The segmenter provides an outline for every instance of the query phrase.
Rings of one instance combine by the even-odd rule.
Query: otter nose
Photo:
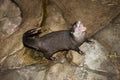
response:
[[[82,25],[84,24],[81,24],[80,27],[81,31],[86,31],[88,29]]]
[[[86,31],[87,29],[87,28],[83,26],[81,27],[82,31]]]

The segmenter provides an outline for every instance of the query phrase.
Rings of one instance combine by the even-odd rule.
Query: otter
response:
[[[23,45],[30,48],[34,49],[43,53],[45,57],[46,58],[50,60],[56,60],[54,59],[56,58],[51,56],[57,52],[62,51],[74,50],[78,52],[78,53],[82,55],[83,54],[84,54],[80,49],[79,47],[86,41],[87,42],[92,42],[90,41],[86,38],[86,27],[84,27],[82,23],[80,21],[76,21],[69,30],[65,30],[55,31],[47,34],[41,37],[37,37],[36,39],[35,35],[39,34],[39,32],[41,28],[36,28],[26,31],[23,35]]]

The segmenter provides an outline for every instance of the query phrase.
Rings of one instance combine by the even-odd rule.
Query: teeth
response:
[[[79,21],[78,20],[77,26],[80,27],[81,22]]]
[[[82,22],[78,21],[78,25],[79,24]]]
[[[79,20],[77,23],[77,28],[78,26],[79,30],[86,31],[87,28],[83,26],[83,25]]]

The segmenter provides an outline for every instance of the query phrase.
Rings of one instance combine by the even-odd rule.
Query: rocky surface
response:
[[[8,44],[13,42],[14,40],[14,39],[10,41],[12,42],[10,42],[4,43],[5,40],[8,39],[10,40],[9,37],[13,35],[19,28],[20,25],[22,21],[21,14],[21,12],[18,6],[9,0],[1,0],[0,3],[0,45],[1,43],[0,50],[0,57],[3,57],[1,56],[4,56],[4,58],[1,59],[2,58],[0,58],[0,65],[1,65],[2,60],[5,60],[3,59],[7,58],[8,55],[6,55],[10,53],[9,52],[5,53],[3,52],[6,51],[8,47],[10,48],[14,48],[12,47],[14,46],[10,45],[5,48],[6,47],[2,47]],[[10,54],[12,54],[11,52]]]
[[[11,0],[14,1],[8,0],[1,0],[0,3],[0,45],[1,43],[0,50],[0,80],[118,80],[120,79],[119,74],[120,76],[120,65],[118,61],[119,56],[119,39],[120,41],[119,34],[119,27],[120,21],[119,14],[116,18],[115,16],[120,13],[119,12],[119,0],[103,0],[99,1],[95,0],[80,0],[82,1],[76,0],[71,0],[70,2],[67,0],[61,0],[63,1],[57,0],[48,0],[50,1],[44,0],[34,0],[36,1],[30,0]],[[93,37],[96,39],[91,39],[95,42],[94,44],[90,43],[85,43],[80,47],[81,49],[85,54],[86,55],[80,55],[76,52],[72,50],[68,52],[64,51],[63,52],[59,52],[55,55],[53,56],[57,57],[57,61],[50,61],[44,58],[42,54],[42,53],[36,51],[29,48],[24,47],[22,43],[22,36],[24,32],[32,28],[37,27],[42,27],[41,31],[42,33],[38,36],[41,36],[53,31],[61,30],[70,28],[70,24],[79,19],[87,26],[88,30],[88,36],[90,36],[97,32],[97,34]],[[96,31],[98,31],[104,27],[107,27],[99,32]],[[112,22],[107,26],[106,25],[112,20]],[[7,8],[10,7],[10,9]],[[22,19],[22,24],[21,22]]]
[[[22,36],[25,31],[33,27],[37,27],[36,26],[40,21],[41,23],[42,14],[42,10],[41,12],[42,8],[42,4],[41,2],[37,2],[37,5],[39,3],[38,7],[36,4],[36,3],[31,5],[30,7],[33,7],[33,5],[36,9],[40,9],[39,10],[37,13],[33,11],[33,12],[30,13],[29,10],[29,7],[27,8],[25,8],[29,11],[26,12],[28,14],[26,15],[27,14],[22,14],[22,22],[20,26],[19,26],[17,31],[6,39],[5,40],[1,39],[0,54],[1,52],[0,57],[0,62],[1,66],[0,67],[5,66],[7,66],[7,68],[11,66],[11,64],[13,68],[14,67],[18,67],[18,64],[20,67],[20,64],[25,64],[23,63],[24,59],[23,60],[24,55],[22,58],[20,56],[24,54],[23,53],[26,51],[26,53],[29,53],[29,51],[27,51],[27,49],[23,48],[22,40]],[[25,10],[23,11],[22,7],[21,10],[20,8],[21,12],[24,12]],[[10,63],[9,58],[13,59],[12,60]],[[14,66],[13,65],[17,62],[18,63]],[[39,16],[41,15],[41,16],[39,19],[38,16]],[[29,61],[33,61],[31,60],[33,59],[29,60]],[[16,61],[14,60],[17,59]],[[32,11],[32,8],[31,9]],[[32,17],[33,16],[35,17]],[[19,55],[19,58],[18,56]]]
[[[82,50],[86,53],[85,58],[83,63],[82,64],[84,65],[78,64],[77,66],[69,63],[67,60],[63,62],[62,61],[58,62],[55,61],[50,63],[51,64],[44,65],[40,64],[28,66],[21,69],[13,70],[7,70],[3,71],[0,75],[1,76],[0,79],[3,80],[8,80],[10,76],[10,79],[15,80],[19,78],[21,80],[99,80],[97,79],[104,80],[116,80],[117,72],[118,71],[112,63],[110,61],[108,56],[107,58],[108,52],[100,43],[99,44],[96,40],[92,40],[96,43],[92,44],[84,43],[81,47]],[[77,61],[73,60],[75,61],[71,63],[73,63],[77,64]],[[73,57],[73,59],[75,58],[77,57]],[[80,58],[79,61],[80,62],[81,62]]]
[[[107,26],[109,27],[107,27],[101,31],[96,35],[94,36],[99,40],[105,41],[103,42],[107,44],[106,45],[110,46],[109,47],[109,51],[111,52],[115,51],[113,52],[117,52],[117,57],[118,55],[117,59],[118,57],[120,62],[120,49],[119,51],[120,45],[120,14]]]
[[[15,32],[22,21],[20,9],[16,6],[17,5],[13,3],[9,0],[1,0],[0,3],[0,40],[2,40],[8,37],[14,33]]]

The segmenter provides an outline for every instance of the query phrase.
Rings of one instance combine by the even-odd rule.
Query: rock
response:
[[[17,60],[16,61],[12,61],[13,63],[11,64],[11,62],[9,61],[8,60],[10,60],[11,57],[11,60],[15,59],[15,57],[14,54],[16,54],[16,59],[18,56],[19,53],[23,54],[24,52],[23,44],[22,44],[22,36],[23,36],[23,34],[26,30],[28,30],[34,27],[40,22],[41,19],[41,17],[39,19],[38,16],[43,15],[41,14],[43,12],[41,11],[42,9],[41,9],[42,8],[41,5],[42,3],[39,3],[40,5],[32,4],[32,6],[29,7],[32,7],[35,6],[35,8],[40,10],[37,10],[37,13],[36,14],[34,13],[33,14],[31,13],[30,15],[29,13],[24,14],[22,13],[22,15],[24,15],[24,16],[22,16],[24,18],[22,19],[23,20],[23,23],[21,23],[21,25],[17,28],[17,32],[15,32],[11,29],[13,26],[10,28],[11,30],[9,30],[9,28],[6,28],[6,30],[11,31],[11,30],[14,32],[11,36],[7,37],[7,39],[4,39],[4,40],[0,40],[0,44],[2,45],[0,46],[0,52],[1,54],[0,54],[0,64],[5,64],[5,65],[8,68],[11,67],[12,64],[12,67],[16,67],[16,66],[19,67],[21,65],[21,63],[20,64],[17,64],[15,65],[16,62],[17,62]],[[16,23],[17,23],[18,21],[16,20],[17,18],[13,18],[14,20],[13,21]],[[19,60],[21,60],[21,57],[19,56],[19,58],[18,58],[18,63],[19,63]],[[31,15],[32,16],[33,16],[32,19],[30,17],[26,17],[26,16],[30,16]],[[10,11],[10,12],[17,12],[17,11],[14,11],[14,8],[13,8],[13,11]],[[6,2],[7,3],[10,2],[10,0],[7,0],[8,2]],[[15,5],[14,3],[11,2],[10,4],[14,4]],[[14,13],[13,14],[11,13],[11,15],[14,15]],[[32,10],[34,12],[32,8],[30,10]],[[16,2],[16,4],[18,3]],[[22,8],[21,10],[23,10]],[[6,11],[8,11],[7,9]],[[7,27],[7,25],[5,27]],[[12,57],[13,55],[14,57]],[[9,59],[7,59],[9,57]],[[6,65],[5,63],[7,63]],[[5,2],[3,1],[3,2]],[[5,63],[4,62],[5,61]],[[18,5],[17,5],[18,6]],[[12,7],[11,7],[12,8]],[[20,7],[21,8],[21,7]],[[27,8],[26,8],[27,9]],[[20,13],[19,13],[20,14]],[[36,16],[37,16],[37,17]],[[15,21],[14,20],[15,20]],[[7,59],[7,60],[6,59]],[[24,62],[24,61],[23,61]],[[14,63],[15,62],[15,63]]]
[[[44,22],[44,26],[41,26],[43,30],[42,29],[43,35],[44,35],[53,31],[65,30],[69,28],[70,28],[64,19],[64,18],[61,12],[60,11],[59,7],[58,7],[54,4],[51,2],[49,2],[46,9],[46,14],[47,14]]]
[[[68,64],[69,65],[63,64],[58,63],[50,67],[46,74],[46,75],[45,79],[48,80],[83,80],[85,77],[84,78],[85,74],[84,76],[84,71],[80,70],[82,69],[74,66],[71,66]]]
[[[47,66],[43,65],[44,66],[40,65],[34,65],[22,68],[23,69],[12,70],[8,70],[4,71],[1,73],[0,74],[0,79],[2,80],[6,80],[10,79],[14,80],[18,79],[17,80],[19,79],[26,80],[32,79],[33,80],[96,80],[100,79],[105,80],[109,79],[110,80],[116,80],[116,79],[115,75],[117,74],[112,73],[99,71],[88,69],[84,67],[72,66],[70,64],[66,63],[63,64],[59,63],[53,63],[55,64],[45,65]]]
[[[10,71],[6,71],[2,74],[0,74],[0,79],[3,80],[11,80],[9,79],[14,80],[19,80],[17,79],[22,80],[26,80],[25,76],[20,76],[20,75],[17,71],[13,71],[9,70]]]
[[[7,18],[1,21],[0,24],[1,22],[1,28],[0,26],[1,30],[1,35],[0,33],[1,37],[0,38],[3,39],[7,38],[8,37],[14,33],[19,25],[20,25],[21,21],[21,17],[17,16],[19,17],[9,18]]]
[[[9,79],[14,80],[31,80],[29,79],[34,80],[43,80],[45,75],[45,71],[47,70],[42,70],[38,71],[40,70],[36,68],[38,67],[30,66],[27,68],[15,70],[7,70],[2,73],[2,75],[0,72],[0,79],[3,80],[11,80]],[[40,65],[39,67],[41,67]]]
[[[115,19],[114,18],[108,26],[107,24],[107,27],[95,35],[95,38],[100,41],[101,41],[102,44],[108,49],[110,53],[114,53],[111,55],[115,55],[114,52],[117,52],[116,58],[118,58],[119,60],[117,61],[120,61],[120,57],[119,58],[120,54],[120,49],[119,51],[120,45],[120,13]]]
[[[14,69],[22,67],[23,61],[19,56],[20,55],[14,54],[16,55],[8,56],[4,61],[4,63],[1,63],[1,67],[0,65],[1,70],[12,69]]]
[[[84,66],[84,63],[85,55],[81,55],[75,51],[71,50],[72,51],[69,51],[67,55],[65,56],[67,56],[67,60],[71,63],[78,66]]]
[[[103,80],[108,80],[106,76],[97,74],[93,72],[88,72],[87,80],[100,80],[98,79]],[[113,79],[108,79],[111,80]]]
[[[58,79],[59,80],[63,80],[64,77],[64,72],[61,71],[64,71],[64,65],[57,63],[59,64],[56,64],[50,67],[51,68],[47,71],[45,79],[48,80],[53,80]],[[62,75],[63,77],[61,77]]]
[[[19,8],[13,3],[9,0],[1,0],[0,3],[1,4],[0,7],[0,39],[2,40],[8,37],[16,31],[18,26],[19,26],[22,21],[21,14],[21,12]]]
[[[86,1],[88,0],[84,1],[86,0],[70,0],[72,1],[64,0],[50,0],[58,6],[63,14],[64,17],[67,22],[71,24],[75,21],[79,21],[78,20],[82,21],[87,28],[88,31],[87,32],[89,37],[93,35],[98,31],[105,27],[106,27],[107,24],[116,16],[120,13],[120,9],[119,11],[120,7],[119,8],[120,1],[118,0],[99,0],[101,1],[96,0],[92,1],[93,0]],[[111,4],[113,5],[108,5]]]
[[[81,50],[82,50],[86,53],[85,58],[85,63],[88,67],[88,68],[99,71],[103,71],[108,72],[108,71],[112,72],[116,70],[115,69],[113,65],[114,64],[111,64],[109,57],[108,59],[109,52],[104,48],[106,47],[103,47],[100,43],[95,40],[92,40],[96,43],[92,44],[85,43],[81,46]]]

